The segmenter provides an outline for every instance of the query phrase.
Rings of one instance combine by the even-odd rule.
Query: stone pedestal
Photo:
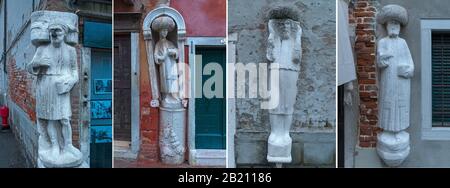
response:
[[[41,162],[42,166],[49,168],[70,168],[80,166],[82,163],[82,153],[78,150],[70,151],[63,151],[56,155],[52,154],[50,150],[39,149],[39,161]]]
[[[168,107],[160,107],[160,130],[159,139],[161,158],[162,162],[166,164],[180,164],[184,162],[185,156],[185,135],[186,129],[185,125],[186,117],[186,110],[180,105]]]
[[[82,162],[81,164],[75,166],[67,167],[51,167],[45,166],[41,160],[39,158],[38,161],[37,167],[40,168],[89,168],[89,166],[86,162]]]
[[[378,154],[388,166],[395,167],[399,166],[402,162],[406,159],[410,152],[410,138],[409,134],[405,131],[398,132],[394,132],[384,131],[378,135],[377,150]]]
[[[267,159],[269,162],[282,163],[291,163],[292,161],[291,152],[292,144],[292,140],[289,136],[287,141],[279,140],[273,140],[269,139],[268,144],[268,152]]]

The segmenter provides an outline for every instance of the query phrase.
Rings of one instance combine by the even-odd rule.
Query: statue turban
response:
[[[295,21],[299,21],[299,16],[297,12],[293,9],[290,7],[276,7],[272,9],[271,9],[268,14],[268,18],[271,19],[291,19]]]
[[[385,5],[378,14],[377,17],[377,22],[381,24],[384,24],[389,21],[392,20],[398,21],[401,25],[405,25],[408,23],[408,19],[407,10],[404,8],[398,5]]]
[[[171,18],[167,16],[162,16],[157,18],[152,22],[151,28],[156,31],[159,31],[163,29],[167,29],[169,32],[175,29],[175,23],[172,18]]]

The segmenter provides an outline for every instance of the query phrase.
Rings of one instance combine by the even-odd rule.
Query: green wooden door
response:
[[[111,73],[112,69],[111,64],[111,51],[105,50],[100,51],[96,50],[92,50],[91,55],[91,132],[90,155],[90,166],[93,168],[111,168],[112,164],[112,99],[112,81]]]
[[[226,141],[225,110],[226,101],[224,97],[220,98],[215,97],[208,100],[202,93],[202,98],[195,98],[195,122],[196,126],[195,131],[195,142],[196,149],[225,149]],[[223,74],[223,80],[225,80],[225,70],[226,52],[225,48],[196,48],[196,55],[202,55],[202,69],[209,63],[215,62],[221,65]],[[211,77],[214,76],[215,72],[210,75],[202,75],[202,84]],[[223,87],[223,92],[225,92],[225,83],[215,83],[219,85],[213,85],[212,90],[219,86]],[[200,72],[195,74],[201,74]],[[221,95],[225,97],[225,94]]]

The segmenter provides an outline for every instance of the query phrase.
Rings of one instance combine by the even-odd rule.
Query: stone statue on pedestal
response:
[[[291,152],[292,140],[289,134],[292,122],[294,109],[297,93],[297,82],[299,75],[302,54],[301,45],[301,41],[302,29],[299,22],[297,13],[292,9],[285,7],[279,7],[270,11],[268,24],[269,32],[267,52],[267,59],[272,63],[280,65],[276,68],[271,67],[270,71],[278,70],[281,82],[276,85],[272,85],[272,90],[275,89],[279,94],[279,104],[273,109],[269,110],[271,130],[268,141],[268,149],[267,160],[276,164],[292,162]]]
[[[184,142],[185,110],[183,107],[179,92],[180,92],[178,62],[178,52],[179,50],[175,44],[167,38],[170,31],[173,31],[176,26],[172,18],[165,16],[160,16],[153,21],[151,25],[153,31],[159,33],[159,40],[156,42],[154,50],[154,60],[156,65],[159,65],[159,69],[160,91],[162,96],[160,110],[160,146],[161,160],[167,164],[179,164],[183,162],[185,149]]]
[[[36,77],[36,115],[39,134],[38,163],[38,167],[79,167],[82,163],[82,154],[79,149],[75,148],[72,143],[72,130],[70,122],[71,112],[70,91],[78,81],[78,77],[77,56],[75,48],[68,44],[76,43],[77,23],[77,16],[71,13],[67,13],[50,11],[40,11],[32,13],[31,36],[33,44],[37,47],[36,52],[32,60],[27,66],[27,71]]]
[[[407,44],[405,40],[399,37],[401,25],[406,25],[408,21],[407,11],[403,7],[396,5],[385,5],[382,9],[377,18],[378,23],[386,26],[388,36],[379,40],[377,47],[377,65],[380,72],[379,95],[379,124],[383,131],[378,134],[377,151],[379,155],[388,166],[399,166],[406,158],[409,154],[410,150],[410,144],[409,134],[404,130],[410,126],[410,80],[414,72],[414,64]]]

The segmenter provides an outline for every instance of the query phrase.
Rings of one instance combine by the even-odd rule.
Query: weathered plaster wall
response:
[[[303,56],[301,62],[301,70],[299,74],[297,100],[295,104],[294,118],[291,133],[293,140],[293,164],[311,166],[334,165],[335,143],[335,53],[335,1],[291,0],[278,0],[272,1],[268,0],[248,1],[230,0],[228,5],[229,25],[229,33],[237,33],[238,39],[236,46],[236,62],[244,63],[267,63],[266,56],[266,43],[268,35],[266,18],[268,10],[275,6],[290,6],[299,12],[301,26],[303,30],[302,42]],[[267,110],[260,110],[260,99],[236,99],[237,120],[235,141],[236,147],[236,164],[243,166],[253,166],[266,165],[267,139],[270,128]]]
[[[411,52],[415,67],[414,77],[411,80],[411,95],[410,126],[406,131],[410,133],[411,143],[411,153],[402,165],[406,167],[450,167],[450,141],[427,141],[421,139],[421,98],[421,63],[420,20],[430,18],[450,18],[450,14],[448,10],[450,2],[443,0],[422,1],[418,0],[400,1],[402,0],[378,0],[377,10],[380,10],[384,5],[391,4],[397,4],[407,8],[409,21],[407,26],[402,28],[400,36],[405,39]],[[368,166],[381,165],[377,156],[372,157],[376,152],[363,149],[357,152],[363,155],[357,158],[357,166]],[[377,25],[377,41],[386,35],[384,35],[384,27]],[[368,156],[365,160],[363,156]]]
[[[226,0],[197,0],[193,1],[177,0],[171,0],[170,6],[179,11],[183,16],[185,20],[187,27],[187,36],[189,37],[193,36],[214,37],[222,37],[226,35]]]

